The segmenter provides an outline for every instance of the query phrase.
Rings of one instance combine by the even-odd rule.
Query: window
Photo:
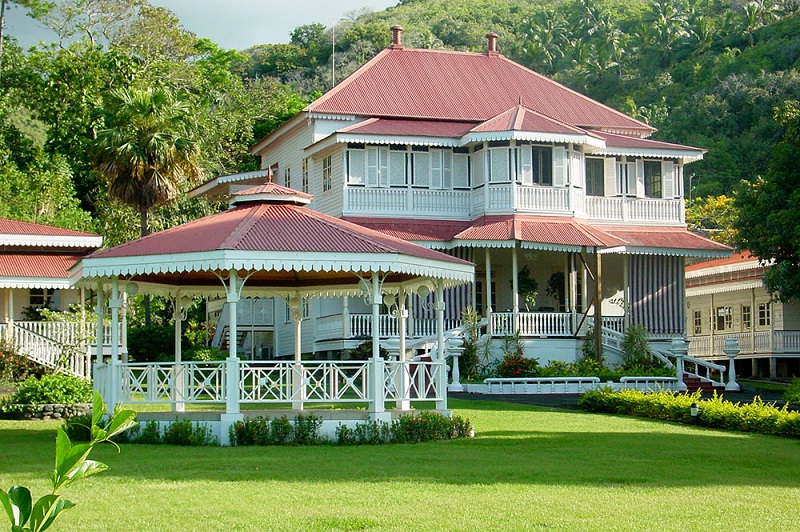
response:
[[[302,192],[308,193],[309,189],[309,174],[308,159],[304,158],[302,161],[301,173],[302,183]]]
[[[758,305],[758,326],[771,326],[771,307],[769,303],[762,303]]]
[[[60,290],[49,288],[31,288],[29,291],[29,306],[37,308],[58,308],[60,305]]]
[[[702,334],[702,312],[697,310],[693,312],[693,331],[695,335]]]
[[[488,168],[489,172],[488,181],[492,183],[506,182],[510,182],[511,178],[511,168],[510,164],[511,158],[511,152],[510,148],[503,146],[501,142],[499,146],[495,146],[495,143],[490,143],[490,147],[488,150]]]
[[[637,190],[636,170],[635,163],[626,161],[625,159],[618,158],[616,164],[617,168],[616,171],[617,177],[616,188],[619,194],[626,196],[636,196]]]
[[[332,156],[330,155],[323,159],[322,169],[322,173],[323,191],[328,191],[332,189]]]
[[[742,323],[742,330],[749,330],[752,326],[752,310],[750,305],[742,305],[741,309]]]
[[[604,196],[604,181],[605,177],[604,173],[605,169],[604,159],[598,158],[586,158],[586,194],[590,196]]]
[[[371,187],[406,186],[406,147],[402,145],[393,145],[389,147],[373,147],[357,148],[350,145],[347,152],[347,183],[353,185],[365,185]]]
[[[645,196],[651,198],[662,198],[662,166],[660,161],[644,161],[644,176]]]
[[[539,185],[552,186],[553,182],[553,155],[552,148],[548,147],[540,147],[523,145],[519,147],[518,179],[524,185],[538,184]]]
[[[291,170],[288,166],[284,171],[284,186],[288,188],[291,188]]]
[[[716,312],[716,330],[720,331],[723,330],[728,330],[732,328],[732,307],[717,307]]]

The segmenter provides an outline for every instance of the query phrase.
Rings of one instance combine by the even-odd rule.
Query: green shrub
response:
[[[202,346],[190,349],[182,353],[183,360],[190,361],[196,361],[203,362],[225,360],[228,354],[215,347],[209,346]]]
[[[143,426],[139,425],[136,429],[140,429],[132,432],[129,439],[130,443],[145,444],[160,444],[164,443],[163,439],[161,435],[160,426],[157,421],[152,420],[147,422]]]
[[[519,354],[508,354],[503,357],[497,369],[498,377],[509,378],[533,377],[537,374],[538,364],[538,359],[532,358],[528,358]]]
[[[800,378],[795,377],[784,393],[783,398],[785,402],[800,405]]]
[[[17,353],[16,349],[12,345],[0,340],[0,382],[4,382],[15,383],[26,379],[31,376],[40,377],[46,373],[45,367],[35,363],[28,358]]]
[[[239,446],[256,445],[287,445],[291,444],[304,445],[317,444],[322,442],[319,432],[322,422],[321,418],[312,414],[306,415],[299,414],[292,423],[284,416],[272,419],[260,416],[236,422],[230,428],[229,433],[231,445]]]
[[[16,393],[8,400],[12,403],[23,404],[75,404],[91,402],[93,393],[90,382],[73,376],[62,374],[43,375],[40,380],[35,377],[30,377],[18,385]]]
[[[470,422],[457,416],[449,418],[437,412],[431,411],[422,411],[415,414],[402,416],[394,422],[392,428],[393,435],[392,442],[397,443],[413,443],[453,439],[471,436],[473,431]]]
[[[218,442],[208,425],[199,423],[194,423],[189,420],[176,420],[168,425],[164,432],[163,439],[163,443],[171,445],[188,446],[202,446],[217,445]]]
[[[62,428],[72,442],[87,442],[91,440],[91,435],[92,415],[88,415],[75,416],[65,419]]]
[[[131,328],[128,333],[128,354],[131,361],[136,362],[165,362],[174,360],[174,348],[175,344],[174,335],[174,327],[166,325],[151,325],[137,328]]]
[[[393,440],[392,424],[384,422],[374,421],[370,421],[358,424],[352,428],[340,424],[335,431],[338,445],[378,445],[391,443]]]
[[[733,403],[717,395],[707,400],[702,400],[699,391],[691,394],[667,392],[647,393],[634,390],[613,391],[609,388],[586,392],[578,402],[578,406],[587,411],[646,417],[688,423],[692,422],[690,411],[692,403],[697,403],[700,407],[698,420],[701,425],[715,428],[787,436],[800,438],[800,413],[789,411],[787,407],[779,408],[773,403],[764,403],[758,396],[750,403]]]
[[[299,445],[308,445],[320,443],[320,437],[319,430],[322,423],[322,419],[312,414],[304,415],[301,414],[295,417],[292,438],[293,443]]]

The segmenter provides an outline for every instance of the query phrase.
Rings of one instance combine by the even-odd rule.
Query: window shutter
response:
[[[634,190],[636,197],[641,198],[645,196],[644,177],[644,162],[641,158],[635,162],[634,187],[630,190]]]
[[[565,160],[567,157],[567,153],[565,148],[560,146],[555,146],[553,149],[553,178],[552,182],[554,187],[563,187],[565,183],[565,173],[566,175]]]
[[[442,152],[443,182],[443,188],[448,189],[452,189],[453,183],[452,185],[453,162],[452,158],[453,156],[452,151],[446,150]]]
[[[490,182],[507,182],[510,180],[509,169],[509,148],[493,148],[489,150],[490,152]]]
[[[389,151],[388,147],[382,147],[378,149],[379,153],[379,186],[383,187],[388,186],[389,182]]]
[[[366,182],[367,186],[376,187],[378,186],[379,178],[379,153],[378,148],[366,148]]]
[[[389,151],[389,169],[390,173],[389,177],[390,185],[402,186],[406,184],[406,153],[402,151]]]
[[[484,184],[485,178],[485,150],[481,150],[473,154],[473,169],[474,181],[473,186],[480,186]]]
[[[443,186],[443,167],[442,158],[443,152],[440,150],[431,150],[431,188],[436,189],[441,189]]]
[[[585,183],[585,174],[584,170],[585,168],[580,152],[572,150],[570,152],[570,171],[567,176],[566,185],[573,184],[580,187]]]
[[[464,188],[469,187],[469,156],[466,154],[457,154],[453,154],[453,187],[458,188]]]
[[[617,164],[615,158],[604,158],[604,195],[608,197],[616,196],[620,191],[617,190]]]
[[[523,185],[533,185],[532,148],[529,144],[524,146],[520,147],[521,152],[520,159],[520,180]]]
[[[365,180],[365,152],[362,150],[349,150],[348,153],[349,158],[348,181],[351,184],[364,184]]]
[[[662,166],[663,186],[662,197],[666,199],[671,199],[677,196],[675,184],[675,166],[673,162],[669,161],[663,161]]]
[[[423,152],[416,152],[413,154],[414,160],[414,169],[413,184],[416,186],[426,187],[430,186],[430,154]]]

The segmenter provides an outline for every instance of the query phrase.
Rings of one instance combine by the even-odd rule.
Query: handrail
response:
[[[20,325],[15,322],[10,329],[13,343],[19,353],[37,363],[56,370],[82,378],[90,378],[89,359],[89,354],[81,349],[82,345],[59,342]],[[76,347],[75,351],[66,356],[64,350],[69,347]]]

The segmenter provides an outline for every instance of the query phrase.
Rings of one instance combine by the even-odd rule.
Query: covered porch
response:
[[[339,423],[355,423],[364,419],[387,421],[414,408],[420,401],[433,402],[437,410],[447,413],[445,349],[445,289],[471,281],[475,270],[471,263],[317,213],[306,207],[311,197],[270,183],[234,195],[230,210],[87,256],[73,270],[73,279],[110,296],[96,308],[98,325],[110,314],[111,353],[107,356],[97,348],[93,384],[111,408],[121,404],[152,405],[154,411],[170,410],[174,421],[176,415],[196,418],[200,409],[222,443],[227,442],[228,428],[254,408],[298,413],[323,406],[339,409],[337,415],[325,414],[322,429],[332,432]],[[364,297],[372,309],[372,321],[378,323],[382,306],[391,308],[398,330],[396,355],[388,360],[380,355],[378,328],[372,328],[372,356],[366,360],[334,360],[319,361],[303,360],[301,346],[304,305],[318,297]],[[124,362],[117,347],[122,333],[121,313],[123,293],[141,293],[172,297],[175,311],[175,360],[167,363]],[[246,297],[277,298],[287,303],[294,329],[294,351],[290,360],[242,360],[237,354],[237,305]],[[227,303],[229,347],[227,359],[210,363],[181,360],[181,314],[190,306],[193,297],[224,297]],[[432,295],[435,301],[437,347],[426,360],[407,359],[405,344],[406,338],[407,302],[412,294]]]

